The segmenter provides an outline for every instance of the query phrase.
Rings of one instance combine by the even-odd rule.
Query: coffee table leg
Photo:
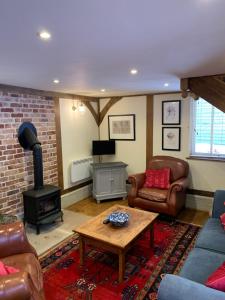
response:
[[[119,254],[119,283],[121,283],[123,281],[125,268],[125,254],[122,250]]]
[[[80,265],[83,265],[84,263],[84,259],[85,245],[84,241],[81,235],[79,238],[79,246],[80,260]]]
[[[150,246],[153,250],[154,246],[154,231],[153,224],[151,224],[150,227]]]

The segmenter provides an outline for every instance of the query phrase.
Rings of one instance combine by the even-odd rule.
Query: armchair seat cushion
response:
[[[4,264],[8,265],[25,272],[29,273],[33,283],[37,290],[40,291],[43,289],[42,271],[40,267],[40,263],[39,262],[33,253],[21,253],[23,254],[18,254],[6,257],[5,257],[1,259]]]
[[[139,189],[137,194],[138,196],[139,197],[150,200],[150,201],[161,202],[166,202],[167,196],[167,192],[169,191],[155,188],[149,188],[141,187],[143,188]]]

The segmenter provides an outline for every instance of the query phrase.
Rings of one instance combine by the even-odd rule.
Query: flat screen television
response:
[[[92,155],[110,155],[115,154],[115,140],[96,140],[92,141]]]

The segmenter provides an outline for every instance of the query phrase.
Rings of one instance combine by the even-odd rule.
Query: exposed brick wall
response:
[[[33,156],[32,151],[25,151],[19,144],[17,136],[17,130],[22,123],[28,121],[33,123],[37,130],[37,135],[39,140],[42,144],[42,148],[44,172],[44,184],[58,184],[57,163],[56,140],[54,101],[53,99],[38,96],[26,95],[17,95],[10,93],[0,92],[0,213],[19,214],[23,212],[22,192],[33,187]]]

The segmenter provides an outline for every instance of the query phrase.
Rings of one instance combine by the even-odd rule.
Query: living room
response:
[[[218,190],[224,190],[223,114],[224,108],[224,58],[225,45],[220,36],[224,36],[224,4],[220,2],[194,0],[185,5],[175,0],[169,4],[162,3],[150,4],[145,0],[142,7],[135,1],[131,3],[108,3],[101,15],[102,1],[91,3],[54,3],[50,0],[45,2],[46,10],[42,10],[39,4],[24,0],[19,4],[4,0],[0,14],[2,49],[0,61],[0,163],[1,167],[0,214],[1,225],[1,229],[19,222],[19,230],[24,231],[21,221],[25,217],[25,233],[37,253],[43,270],[46,299],[104,299],[106,292],[109,299],[156,299],[159,282],[167,272],[161,272],[150,288],[149,282],[157,268],[165,257],[163,255],[181,234],[193,235],[189,245],[174,269],[168,273],[177,274],[192,249],[199,229],[211,216]],[[154,156],[172,157],[188,163],[188,185],[185,189],[185,207],[174,217],[153,209],[143,210],[160,214],[154,226],[155,244],[149,253],[145,243],[143,253],[135,253],[135,257],[151,254],[151,259],[134,266],[144,267],[135,273],[129,269],[133,261],[128,260],[125,268],[119,267],[120,282],[116,280],[118,273],[117,259],[114,267],[114,257],[107,256],[106,261],[113,260],[112,270],[104,265],[102,276],[106,278],[112,272],[110,284],[91,277],[95,267],[89,273],[77,271],[76,284],[73,276],[60,287],[60,280],[68,277],[75,264],[79,267],[80,257],[76,229],[115,204],[128,208],[131,186],[130,175],[145,172]],[[35,167],[35,151],[41,153],[43,168],[42,185],[52,185],[61,194],[60,203],[62,210],[51,219],[47,219],[40,226],[31,222],[28,216],[32,206],[25,210],[25,194],[31,190],[36,194],[35,181],[38,177]],[[122,161],[126,166],[126,177],[124,181],[127,197],[109,197],[99,201],[93,197],[93,170],[91,166]],[[115,139],[115,154],[93,156],[93,141]],[[219,146],[209,142],[207,133],[204,108],[208,105],[218,119],[211,119],[210,127],[215,137],[220,139]],[[73,180],[73,167],[82,161],[88,164],[88,175]],[[112,123],[129,124],[129,135],[119,132],[114,137]],[[28,145],[23,140],[24,128],[31,130],[35,143]],[[211,294],[206,291],[203,299],[224,299],[224,293]],[[10,289],[3,288],[0,292],[0,299],[10,299]],[[21,292],[16,299],[45,299],[26,295]],[[201,133],[207,146],[199,151]],[[101,268],[95,252],[93,266]],[[224,253],[214,264],[215,271],[223,257]],[[168,115],[172,110],[176,120],[170,121]],[[146,268],[151,269],[145,279],[143,273]],[[169,243],[162,246],[160,237]],[[18,270],[20,265],[8,265]],[[60,277],[53,277],[58,269]],[[57,260],[48,261],[60,254]],[[221,253],[225,252],[220,249],[212,249]],[[2,250],[2,262],[6,252]],[[170,145],[170,138],[176,140]],[[184,23],[185,12],[188,17]],[[220,202],[224,196],[219,194]],[[14,20],[9,25],[8,19]],[[152,37],[147,42],[146,36]],[[160,252],[160,244],[164,250]],[[159,299],[163,299],[163,291]],[[62,11],[67,17],[62,17]]]

